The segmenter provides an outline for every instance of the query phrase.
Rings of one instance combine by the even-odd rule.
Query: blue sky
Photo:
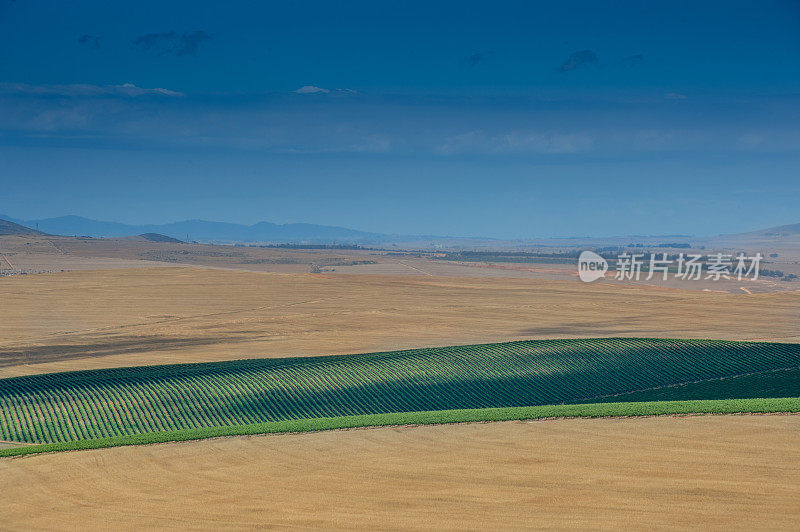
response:
[[[382,232],[518,238],[549,236],[633,234],[715,234],[800,222],[800,5],[795,2],[552,2],[465,2],[223,3],[183,2],[45,2],[0,0],[0,212],[23,220],[68,214],[132,223],[158,223],[193,218],[249,223],[260,221],[321,223]]]

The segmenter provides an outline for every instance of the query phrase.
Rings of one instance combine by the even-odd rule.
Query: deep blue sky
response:
[[[68,214],[132,223],[158,223],[193,218],[240,222],[306,222],[348,226],[369,231],[507,237],[737,232],[800,221],[800,3],[794,2],[502,2],[274,2],[49,2],[0,0],[0,212],[23,220]]]

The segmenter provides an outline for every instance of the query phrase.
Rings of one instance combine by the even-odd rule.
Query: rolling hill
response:
[[[779,251],[782,256],[787,253],[796,257],[800,252],[800,223],[772,227],[764,229],[743,233],[721,235],[717,237],[709,239],[708,244],[713,246],[724,247],[759,248],[766,250],[772,250]]]
[[[747,233],[747,234],[763,236],[789,236],[800,235],[800,223],[794,224],[780,226],[769,228],[751,233]]]
[[[184,243],[184,241],[161,234],[157,233],[144,233],[131,238],[135,240],[151,242],[172,243]]]
[[[0,219],[0,235],[44,235],[45,233],[32,229],[23,225],[18,224],[4,219]]]
[[[474,409],[495,409],[563,405],[633,402],[642,405],[628,413],[657,413],[650,402],[684,400],[750,400],[762,398],[796,398],[800,393],[800,344],[632,338],[540,340],[326,357],[242,360],[226,362],[120,368],[0,379],[0,440],[31,443],[53,443],[133,436],[168,431],[232,427],[271,422]],[[601,406],[597,412],[614,412]]]
[[[800,223],[792,224],[772,227],[748,232],[728,234],[721,235],[716,238],[727,240],[740,240],[744,241],[753,240],[776,239],[787,238],[795,240],[800,236]]]

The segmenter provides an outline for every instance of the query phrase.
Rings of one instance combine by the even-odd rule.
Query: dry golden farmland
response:
[[[427,346],[501,341],[526,338],[618,336],[689,337],[797,341],[800,292],[767,293],[750,295],[687,291],[665,288],[526,279],[410,276],[281,274],[180,267],[160,268],[81,271],[0,278],[0,377],[75,369],[246,358],[350,353]]]
[[[201,529],[275,527],[360,529],[567,528],[792,528],[800,517],[795,501],[800,497],[800,416],[705,416],[681,418],[574,420],[370,429],[308,434],[237,437],[185,443],[52,454],[0,460],[0,529]],[[500,277],[271,273],[183,266],[132,268],[111,269],[0,277],[0,377],[91,368],[264,357],[334,354],[532,338],[619,336],[650,336],[799,341],[800,292],[739,294],[609,283],[588,285],[573,281]]]
[[[800,511],[800,415],[768,416],[708,416],[668,418],[569,420],[369,429],[305,434],[236,437],[193,442],[64,453],[0,460],[0,521],[7,530],[60,529],[221,529],[284,528],[361,530],[574,528],[595,529],[796,529]]]

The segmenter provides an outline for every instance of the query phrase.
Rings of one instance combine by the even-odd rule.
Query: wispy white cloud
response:
[[[120,85],[102,85],[82,84],[60,85],[36,85],[20,83],[0,83],[0,94],[17,94],[51,96],[124,96],[133,97],[147,95],[160,95],[174,97],[183,97],[184,93],[163,88],[144,88],[128,83]]]
[[[309,85],[305,85],[292,92],[299,94],[327,94],[343,96],[348,95],[353,95],[357,94],[357,91],[349,88],[340,88],[330,89]]]
[[[67,139],[74,143],[94,135],[108,145],[211,146],[279,153],[339,153],[429,155],[457,158],[461,156],[558,158],[581,157],[623,158],[645,153],[673,154],[682,157],[688,154],[797,152],[798,138],[795,127],[798,104],[794,99],[727,102],[722,113],[709,106],[700,117],[696,113],[703,96],[694,96],[677,106],[660,93],[647,100],[595,102],[506,101],[499,107],[480,100],[371,95],[352,96],[347,90],[331,88],[321,92],[250,95],[243,99],[237,94],[203,94],[182,96],[178,91],[129,85],[36,85],[0,83],[0,134],[6,142],[31,142],[32,138]],[[742,110],[732,121],[730,109]]]
[[[293,91],[298,94],[308,94],[327,93],[332,92],[328,89],[310,85],[305,85]]]

